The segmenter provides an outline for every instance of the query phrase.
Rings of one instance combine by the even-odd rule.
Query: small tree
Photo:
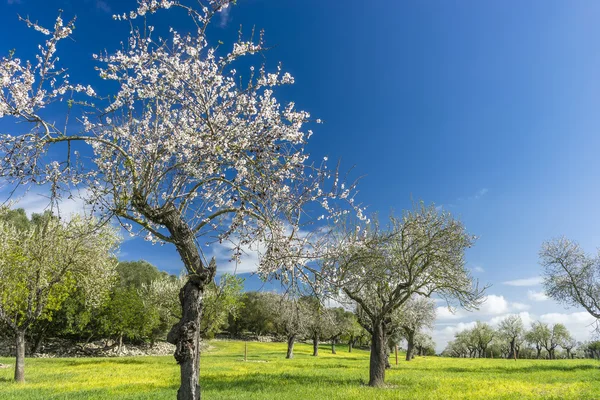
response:
[[[541,321],[537,321],[532,323],[531,330],[526,333],[525,336],[526,341],[531,344],[536,348],[537,353],[536,358],[541,358],[541,354],[542,348],[546,347],[550,340],[551,332],[547,325],[540,322]]]
[[[359,322],[355,313],[352,319],[351,318],[351,323],[348,327],[344,335],[347,339],[348,343],[348,352],[351,353],[353,348],[358,340],[363,337],[368,333]]]
[[[547,351],[550,359],[555,359],[555,349],[571,337],[566,327],[562,324],[558,323],[559,324],[555,324],[550,328],[546,327],[542,336],[543,339],[542,344]]]
[[[415,335],[414,342],[414,346],[419,356],[431,355],[435,355],[435,349],[436,345],[431,336],[422,332],[420,332]]]
[[[565,337],[560,345],[566,352],[566,355],[568,359],[573,358],[574,354],[573,355],[572,351],[578,344],[577,340],[570,336],[566,337]]]
[[[540,261],[544,271],[544,285],[547,295],[556,300],[569,305],[582,307],[596,319],[600,319],[600,259],[586,254],[577,243],[563,237],[544,243],[540,251]]]
[[[331,277],[333,284],[360,307],[365,318],[358,318],[371,335],[370,373],[369,386],[380,386],[384,385],[388,343],[387,337],[392,327],[392,314],[408,301],[413,294],[428,296],[437,293],[448,301],[456,301],[466,308],[477,307],[483,293],[473,284],[469,271],[465,268],[464,251],[473,244],[474,238],[466,233],[463,225],[444,212],[439,213],[434,206],[428,207],[421,205],[411,212],[406,212],[401,219],[391,217],[389,229],[381,231],[376,223],[370,223],[362,230],[341,226],[336,248],[324,261],[323,268],[326,276]]]
[[[91,303],[100,302],[113,280],[116,266],[114,252],[119,241],[115,230],[109,226],[95,227],[96,222],[75,215],[68,223],[49,216],[35,224],[19,229],[7,222],[0,221],[0,302],[0,318],[11,330],[16,340],[16,358],[15,381],[24,382],[25,333],[34,323],[42,318],[48,318],[55,311],[59,309],[66,298],[79,286],[86,291],[86,300]]]
[[[475,338],[477,345],[477,349],[479,357],[483,358],[487,357],[486,353],[487,349],[490,344],[494,339],[496,333],[492,327],[488,324],[480,321],[476,321],[476,325],[473,329],[473,334]]]
[[[500,338],[509,343],[509,349],[508,358],[513,358],[516,360],[518,357],[518,348],[523,340],[525,331],[521,317],[517,315],[511,315],[502,320],[499,325],[498,330]]]
[[[353,330],[353,325],[356,320],[353,313],[345,310],[340,307],[328,309],[331,318],[330,337],[331,344],[332,354],[336,354],[335,346],[340,339],[344,334]]]
[[[319,342],[324,339],[330,337],[332,332],[333,320],[331,313],[316,296],[306,296],[301,299],[308,312],[308,320],[306,326],[306,332],[313,345],[313,356],[317,357],[319,353]]]
[[[427,328],[432,329],[436,316],[435,309],[435,303],[430,299],[422,296],[414,295],[398,310],[399,317],[399,321],[396,322],[401,328],[403,335],[407,342],[406,361],[411,361],[414,357],[414,352],[416,344],[415,340],[416,336],[420,334],[422,330]],[[421,343],[423,347],[427,343]]]
[[[279,332],[283,333],[286,337],[287,347],[286,358],[291,360],[294,356],[294,344],[298,338],[306,334],[308,325],[310,320],[310,314],[306,303],[294,297],[290,298],[282,297],[279,303],[275,304],[277,308],[275,321]]]

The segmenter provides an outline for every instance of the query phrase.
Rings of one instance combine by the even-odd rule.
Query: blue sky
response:
[[[600,36],[600,3],[591,1],[432,1],[241,0],[211,28],[210,38],[231,43],[241,23],[248,32],[253,25],[265,30],[267,43],[275,46],[265,60],[273,66],[279,61],[296,79],[296,84],[281,94],[326,122],[317,127],[308,149],[315,158],[340,159],[362,176],[359,199],[372,211],[384,215],[410,207],[413,199],[433,202],[461,218],[470,232],[480,237],[468,254],[469,266],[481,282],[491,284],[489,303],[475,314],[440,312],[434,337],[440,349],[454,332],[477,318],[492,322],[509,313],[523,313],[524,318],[567,323],[581,340],[587,338],[589,318],[576,309],[567,309],[540,296],[538,251],[543,241],[562,234],[578,241],[591,253],[600,244],[598,194],[600,127],[600,43],[596,38]],[[15,47],[26,56],[39,36],[17,21],[17,12],[49,25],[60,7],[66,18],[78,15],[75,41],[65,45],[72,77],[94,80],[92,52],[116,48],[127,32],[127,25],[113,21],[110,15],[132,9],[133,1],[89,0],[0,0],[0,55]],[[123,243],[122,259],[143,258],[174,274],[182,264],[171,246],[151,246],[138,238]],[[31,210],[41,207],[41,197],[30,195],[23,202]],[[253,267],[251,258],[238,268],[245,271]],[[246,286],[251,289],[261,284],[250,277]],[[178,20],[164,21],[164,26],[178,24]],[[234,266],[223,261],[222,271]],[[526,279],[514,285],[503,283]]]

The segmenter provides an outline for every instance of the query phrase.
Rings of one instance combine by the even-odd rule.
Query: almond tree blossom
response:
[[[581,306],[596,319],[600,321],[600,256],[589,255],[575,242],[563,237],[546,242],[542,246],[540,253],[540,262],[544,271],[544,285],[547,295],[555,300],[570,306]]]
[[[262,31],[240,36],[228,51],[223,45],[210,45],[205,33],[212,17],[230,5],[228,0],[210,0],[186,3],[166,0],[139,0],[137,9],[114,17],[131,25],[131,32],[122,49],[95,55],[99,77],[111,83],[99,88],[71,83],[56,54],[58,43],[73,33],[74,24],[58,17],[52,30],[26,19],[26,23],[47,37],[35,61],[20,60],[14,52],[0,60],[0,115],[31,123],[31,130],[0,136],[0,173],[12,183],[50,185],[54,196],[68,195],[73,188],[85,188],[86,200],[101,219],[116,218],[131,234],[140,234],[153,243],[172,243],[180,254],[189,276],[180,293],[183,317],[167,338],[178,347],[174,355],[181,367],[180,399],[200,398],[198,346],[204,287],[214,278],[216,266],[205,261],[200,244],[234,241],[232,259],[239,257],[243,248],[262,248],[259,272],[263,277],[276,277],[294,285],[307,276],[305,269],[317,258],[325,241],[324,229],[316,229],[310,225],[335,221],[351,210],[364,218],[354,199],[354,184],[347,185],[335,169],[327,168],[326,160],[310,163],[304,147],[312,132],[305,126],[312,121],[309,113],[297,109],[294,103],[281,104],[274,95],[279,86],[293,84],[295,79],[279,65],[271,71],[265,65],[238,73],[238,60],[266,50]],[[154,34],[151,14],[167,9],[190,17],[196,28],[192,33],[181,33],[172,28],[166,38]],[[61,127],[47,116],[48,105],[63,102],[68,123]],[[73,113],[81,127],[73,129]],[[115,92],[100,93],[114,86]]]

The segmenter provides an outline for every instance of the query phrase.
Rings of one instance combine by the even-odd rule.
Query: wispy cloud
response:
[[[226,27],[229,21],[231,6],[227,5],[228,6],[223,7],[220,12],[220,21],[219,26],[222,28]]]
[[[504,285],[523,287],[532,286],[536,286],[542,283],[542,277],[538,276],[539,277],[535,277],[520,279],[512,280],[503,282]]]
[[[475,266],[474,268],[473,266],[473,271],[479,273],[481,273],[485,272],[484,268],[483,268],[480,266]]]
[[[539,291],[541,292],[532,291],[534,290],[529,290],[528,293],[528,298],[531,300],[539,302],[545,301],[549,299],[550,298],[544,294],[546,293]]]
[[[111,12],[111,9],[107,2],[103,0],[96,0],[95,2],[96,8],[104,12],[109,13]]]
[[[457,200],[459,201],[476,201],[480,199],[489,193],[489,189],[487,188],[481,188],[474,194],[470,196],[463,198],[462,197]]]
[[[10,5],[17,4],[21,4],[22,2],[22,0],[7,0],[7,4]]]

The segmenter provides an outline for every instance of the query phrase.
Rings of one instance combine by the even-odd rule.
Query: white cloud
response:
[[[15,203],[12,206],[12,208],[23,208],[29,217],[34,213],[43,213],[44,211],[51,210],[51,202],[48,193],[43,191],[36,191],[30,190],[21,196],[14,198]],[[87,193],[87,189],[83,189],[73,192],[72,198],[64,198],[59,201],[52,210],[56,214],[67,219],[74,214],[85,214],[88,210],[83,199]]]
[[[520,279],[512,280],[503,282],[503,284],[511,286],[517,286],[521,287],[528,286],[534,286],[538,285],[542,283],[542,277],[538,276],[539,277],[535,277]]]
[[[507,300],[502,296],[493,295],[493,294],[491,295],[485,296],[484,301],[477,313],[477,314],[488,315],[496,315],[505,313],[509,311],[509,304]]]
[[[221,244],[215,244],[211,245],[212,251],[211,257],[215,257],[219,273],[234,273],[239,274],[255,272],[257,271],[259,263],[259,252],[261,249],[252,248],[247,246],[241,246],[242,254],[238,262],[230,260],[235,247],[234,243],[228,241]],[[261,251],[265,251],[264,247]]]
[[[475,266],[473,269],[474,272],[481,273],[485,272],[484,268],[483,268],[480,266]]]
[[[511,309],[518,311],[528,310],[531,307],[527,304],[516,302],[511,302],[510,305]]]
[[[219,25],[222,29],[223,28],[228,24],[230,14],[231,6],[227,5],[228,6],[223,7],[220,12],[220,21]]]
[[[527,295],[529,299],[534,301],[539,302],[545,301],[549,299],[549,297],[545,295],[546,294],[542,291],[536,292],[538,291],[528,290],[528,294]]]
[[[107,2],[103,0],[96,0],[95,4],[97,9],[101,10],[107,13],[111,13],[111,9]]]
[[[550,313],[544,314],[539,317],[540,321],[551,325],[553,324],[560,323],[565,325],[574,338],[580,341],[584,341],[589,340],[595,328],[596,319],[587,312],[575,312],[571,313]]]
[[[450,309],[446,306],[436,307],[436,320],[454,320],[461,319],[467,316],[465,311],[456,309]]]

